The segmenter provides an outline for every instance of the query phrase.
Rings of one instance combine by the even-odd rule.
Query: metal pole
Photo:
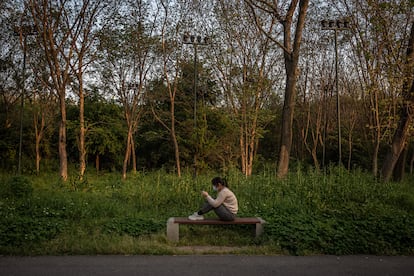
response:
[[[340,101],[340,97],[338,79],[338,52],[337,33],[337,29],[334,30],[335,42],[335,72],[336,86],[337,106],[337,117],[338,137],[338,155],[339,153],[338,160],[338,165],[341,165],[342,161],[341,140],[341,122]]]
[[[321,20],[322,30],[334,30],[335,46],[335,75],[337,102],[337,116],[338,138],[338,164],[341,165],[342,161],[341,138],[341,122],[340,99],[339,87],[338,72],[338,45],[337,36],[338,30],[350,30],[350,23],[349,19],[345,18],[344,19],[334,20]]]
[[[183,40],[184,44],[191,44],[194,48],[194,84],[193,88],[194,96],[194,115],[193,113],[194,119],[194,125],[195,137],[198,143],[197,119],[197,83],[198,79],[197,64],[197,45],[208,45],[210,40],[208,37],[204,37],[204,39],[200,36],[186,34],[183,35]],[[198,146],[199,145],[195,146],[194,155],[194,177],[196,177],[197,173],[197,160],[198,150]]]
[[[20,117],[20,121],[19,142],[18,163],[18,175],[22,174],[21,173],[22,153],[22,148],[23,128],[23,120],[24,106],[25,86],[25,77],[26,57],[26,35],[23,36],[24,41],[23,48],[23,55],[24,53],[23,60],[23,64],[21,86],[21,92]]]
[[[196,137],[197,142],[198,140],[197,121],[197,80],[198,76],[197,67],[197,44],[193,44],[194,52],[194,88],[193,86],[194,94],[194,129]],[[198,176],[197,175],[197,159],[198,149],[196,146],[194,154],[194,177]]]

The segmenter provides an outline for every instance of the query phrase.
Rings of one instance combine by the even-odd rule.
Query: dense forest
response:
[[[414,2],[410,0],[327,0],[251,1],[247,0],[207,1],[126,0],[122,1],[98,0],[3,0],[0,4],[1,33],[0,70],[0,167],[2,171],[21,173],[59,172],[61,179],[66,180],[69,173],[83,176],[87,170],[122,172],[123,179],[131,172],[163,168],[180,176],[184,169],[200,175],[203,171],[237,169],[247,176],[269,166],[276,170],[279,177],[285,176],[292,164],[300,163],[319,171],[333,164],[339,164],[349,170],[356,168],[364,170],[387,181],[403,179],[404,173],[413,173],[414,162],[413,115],[414,93]]]

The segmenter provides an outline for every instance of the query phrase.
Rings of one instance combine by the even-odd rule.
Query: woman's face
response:
[[[222,190],[224,186],[220,183],[218,183],[215,187],[213,184],[213,190],[217,191],[221,191]]]

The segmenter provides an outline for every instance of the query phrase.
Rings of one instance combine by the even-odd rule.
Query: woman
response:
[[[216,177],[212,179],[213,190],[218,192],[216,199],[212,198],[206,191],[202,191],[201,195],[207,200],[201,209],[188,217],[191,220],[204,220],[203,214],[207,213],[212,210],[213,210],[220,219],[226,221],[230,221],[234,220],[238,211],[238,202],[236,197],[232,191],[228,187],[227,182],[219,177]]]

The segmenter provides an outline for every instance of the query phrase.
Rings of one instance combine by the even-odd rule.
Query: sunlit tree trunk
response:
[[[124,158],[123,165],[122,178],[125,179],[127,178],[127,173],[128,163],[131,157],[132,145],[131,140],[132,142],[133,137],[132,132],[132,126],[129,126],[128,129],[126,145]]]
[[[34,114],[34,118],[35,138],[35,149],[36,157],[35,156],[36,173],[39,174],[40,172],[40,163],[41,159],[40,144],[43,137],[45,125],[45,120],[41,110],[40,112],[41,113],[40,118],[40,124],[38,121],[37,114]]]
[[[86,155],[85,138],[86,130],[85,125],[84,106],[85,100],[84,96],[83,77],[82,68],[83,64],[82,63],[82,59],[80,59],[79,64],[79,68],[80,68],[78,72],[79,90],[78,94],[79,100],[79,124],[80,122],[79,131],[79,176],[82,181],[86,168]]]
[[[68,177],[68,171],[66,143],[67,138],[66,131],[67,116],[66,113],[66,91],[67,87],[71,82],[70,74],[73,69],[74,53],[77,49],[78,39],[82,32],[84,20],[86,15],[85,9],[90,2],[86,1],[79,6],[73,7],[66,1],[62,1],[52,4],[46,0],[28,0],[27,4],[33,19],[34,24],[38,34],[37,39],[38,44],[42,48],[47,65],[50,72],[50,81],[47,82],[51,89],[58,95],[60,111],[61,115],[59,127],[59,137],[58,144],[60,165],[59,174],[63,181],[66,181]]]
[[[68,165],[67,161],[66,140],[66,111],[65,92],[61,91],[59,99],[60,103],[60,109],[61,117],[59,127],[59,141],[58,145],[59,151],[59,165],[60,163],[59,170],[60,176],[62,180],[66,181],[68,177]]]

